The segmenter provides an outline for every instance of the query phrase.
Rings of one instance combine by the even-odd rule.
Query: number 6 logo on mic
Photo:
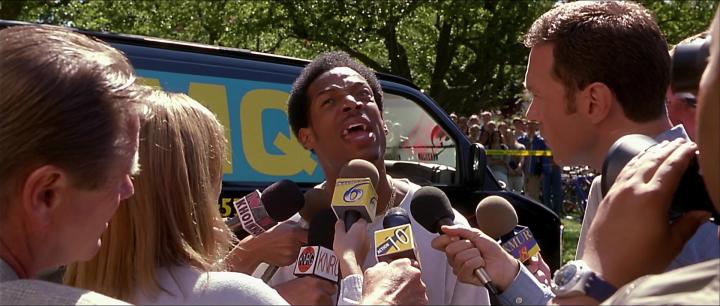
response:
[[[362,186],[370,184],[368,183],[360,183],[353,186],[344,193],[343,198],[346,202],[354,202],[361,198],[363,198],[362,197],[364,193],[362,187]]]

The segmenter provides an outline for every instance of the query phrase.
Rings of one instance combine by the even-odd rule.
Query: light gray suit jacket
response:
[[[0,305],[129,305],[125,302],[115,299],[90,291],[34,279],[19,279],[15,271],[6,263],[0,258]]]

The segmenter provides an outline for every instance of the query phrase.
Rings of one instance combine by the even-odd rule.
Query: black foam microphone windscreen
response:
[[[278,221],[286,220],[302,209],[305,203],[305,199],[300,189],[297,184],[290,180],[285,179],[274,183],[262,191],[261,200],[269,216]]]
[[[412,215],[417,222],[421,224],[424,228],[433,233],[439,233],[441,225],[451,225],[455,217],[452,207],[449,200],[443,191],[436,187],[430,186],[425,186],[416,191],[412,200],[410,209]]]
[[[337,219],[332,209],[328,208],[318,212],[310,223],[308,233],[308,245],[321,246],[331,249],[333,248],[334,232],[335,234],[334,227]]]
[[[446,225],[453,225],[455,215],[449,200],[443,191],[438,188],[431,186],[424,186],[415,192],[411,205],[411,211],[413,218],[427,230],[433,233],[441,233],[441,226]],[[497,295],[498,291],[485,269],[481,267],[473,270],[474,275],[480,279],[486,289],[493,294]]]

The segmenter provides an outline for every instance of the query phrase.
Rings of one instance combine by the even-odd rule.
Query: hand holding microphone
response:
[[[253,238],[250,243],[256,246],[250,249],[257,250],[262,247],[267,250],[261,259],[265,263],[276,266],[287,266],[293,264],[300,247],[307,244],[307,240],[308,234],[307,230],[302,228],[297,222],[291,220],[287,220],[279,223],[265,232]]]
[[[510,285],[520,269],[520,263],[509,254],[492,238],[486,235],[478,229],[455,225],[441,227],[444,234],[431,241],[433,248],[445,252],[456,276],[460,281],[481,286],[485,285],[484,281],[477,275],[475,271],[482,268],[486,271],[488,277],[496,287],[495,294],[504,290]]]
[[[515,258],[523,262],[533,274],[541,283],[549,285],[552,276],[549,267],[542,259],[539,246],[532,233],[528,227],[518,225],[518,219],[516,211],[513,207],[506,199],[499,196],[488,196],[481,201],[476,208],[475,214],[478,227],[484,233],[497,240],[504,249]]]
[[[351,226],[349,231],[345,232],[345,225],[343,221],[337,220],[334,233],[333,249],[339,261],[339,265],[341,274],[341,278],[354,274],[363,274],[361,267],[365,260],[369,250],[368,228],[368,224],[364,219],[360,219]]]
[[[326,209],[317,212],[310,224],[308,232],[308,246],[301,247],[297,257],[294,273],[298,278],[278,285],[274,287],[284,299],[292,305],[315,305],[319,304],[326,305],[333,304],[332,296],[337,292],[339,261],[333,250],[333,240],[336,217],[330,209]]]
[[[483,286],[490,292],[498,295],[498,291],[489,275],[485,270],[481,254],[476,249],[468,248],[464,248],[467,252],[458,253],[454,250],[462,251],[457,246],[468,246],[469,242],[465,241],[458,241],[456,237],[450,237],[446,235],[461,236],[454,232],[447,232],[448,226],[453,229],[463,230],[463,227],[453,225],[455,216],[448,198],[440,189],[430,186],[426,186],[416,191],[411,204],[411,212],[416,221],[429,231],[435,233],[443,232],[447,234],[439,237],[433,240],[432,246],[437,249],[447,253],[449,263],[453,266],[456,275],[462,280],[459,272],[469,272],[469,274],[474,276],[477,280],[467,282],[479,284]],[[465,266],[465,260],[474,259],[469,266]],[[450,242],[458,242],[453,247],[448,250]],[[455,255],[460,256],[455,259]]]
[[[281,180],[269,186],[261,193],[257,190],[233,203],[237,214],[225,222],[242,240],[233,250],[227,259],[232,271],[251,274],[262,261],[271,265],[262,277],[267,283],[279,266],[286,266],[293,262],[300,246],[306,242],[307,233],[297,223],[290,221],[284,221],[299,211],[304,205],[305,201],[299,188],[294,182],[287,180]],[[272,249],[266,246],[273,245]]]
[[[256,236],[261,234],[273,227],[280,221],[286,220],[302,209],[305,203],[304,197],[297,184],[289,180],[282,180],[269,185],[262,193],[256,190],[241,198],[233,203],[236,213],[236,215],[226,220],[226,224],[232,230],[242,239],[249,235]]]
[[[318,212],[311,222],[308,232],[308,246],[304,246],[300,248],[296,262],[294,274],[299,277],[310,276],[319,277],[337,285],[339,278],[339,270],[338,259],[333,250],[335,231],[336,218],[334,214],[329,208],[325,210]]]

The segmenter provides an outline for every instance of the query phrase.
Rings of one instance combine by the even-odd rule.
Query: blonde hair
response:
[[[128,60],[117,50],[102,42],[60,27],[35,25],[31,26],[15,26],[0,30],[0,117],[0,220],[4,218],[12,197],[17,195],[28,175],[39,166],[51,164],[67,171],[75,187],[92,190],[104,185],[108,178],[107,165],[126,149],[132,136],[126,128],[128,121],[142,112],[138,98],[141,94],[134,85],[134,71]]]
[[[235,238],[220,216],[217,204],[222,178],[223,164],[226,160],[226,143],[223,127],[209,110],[186,95],[156,91],[149,96],[149,106],[152,116],[141,129],[139,153],[143,171],[135,178],[135,195],[121,205],[102,238],[103,244],[96,257],[88,262],[70,265],[65,275],[66,284],[99,292],[113,297],[132,302],[137,295],[136,288],[143,291],[144,295],[154,296],[162,289],[156,278],[156,268],[188,264],[205,271],[225,268],[215,265],[226,256]]]

